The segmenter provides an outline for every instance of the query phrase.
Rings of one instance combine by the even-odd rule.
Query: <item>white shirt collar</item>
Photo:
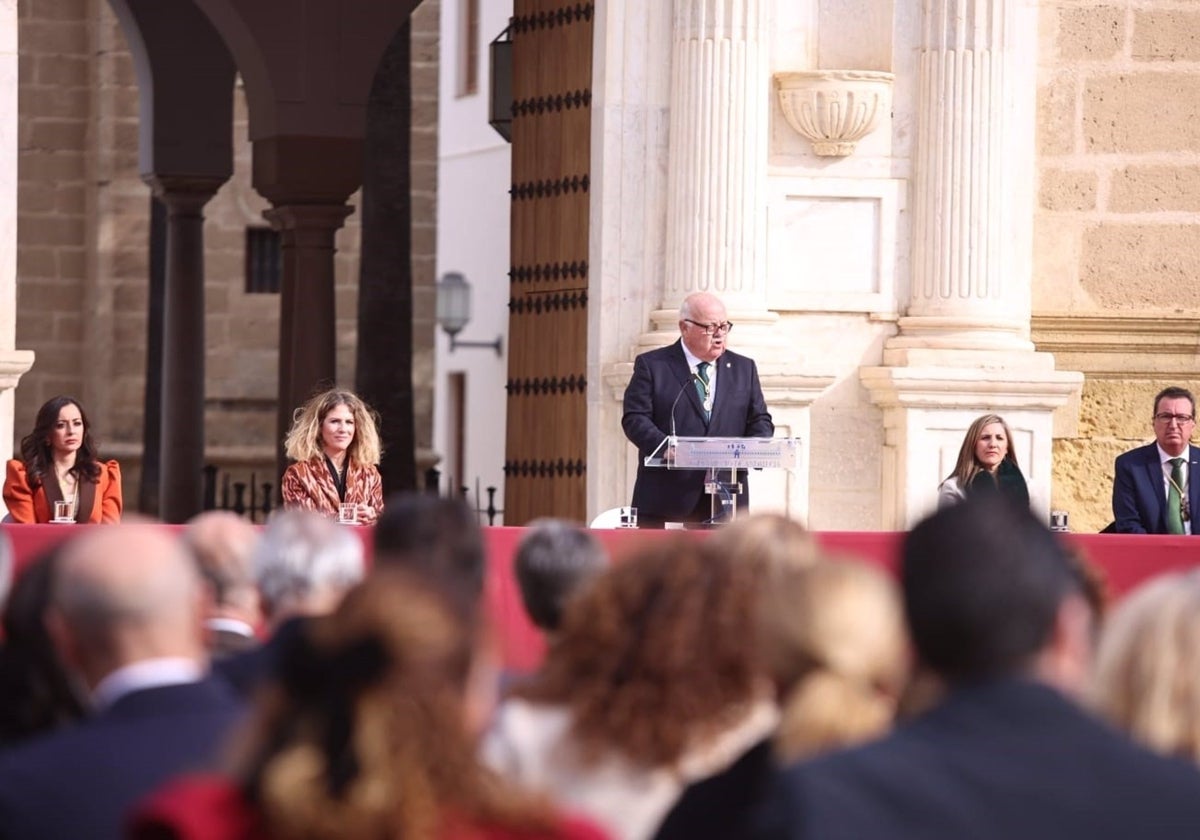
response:
[[[1177,456],[1171,455],[1165,452],[1161,446],[1156,442],[1156,448],[1160,458],[1160,463],[1166,464],[1172,459],[1177,457],[1182,458],[1185,466],[1189,463],[1190,449],[1190,443],[1185,447],[1184,451]]]
[[[223,631],[232,633],[249,638],[256,638],[256,634],[254,628],[248,623],[239,619],[227,617],[212,617],[205,620],[206,627],[212,631]]]
[[[681,339],[680,343],[689,367],[692,371],[696,371],[697,367],[702,361],[689,350],[686,344]],[[710,377],[715,375],[720,358],[709,363],[710,367]]]
[[[198,682],[205,676],[205,668],[197,660],[181,657],[164,657],[139,661],[114,670],[102,679],[91,693],[92,706],[95,712],[104,711],[128,694],[145,689]]]

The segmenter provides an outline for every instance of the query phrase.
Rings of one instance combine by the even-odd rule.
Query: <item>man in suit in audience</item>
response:
[[[230,511],[207,511],[189,521],[183,535],[184,541],[195,557],[200,573],[211,589],[211,611],[206,620],[210,650],[215,657],[222,657],[257,647],[257,634],[263,621],[260,598],[253,570],[253,552],[259,540],[259,531],[246,519]]]
[[[114,840],[123,836],[123,821],[128,807],[168,778],[216,759],[225,736],[241,716],[242,708],[226,684],[208,677],[204,631],[205,591],[190,556],[173,536],[152,527],[123,525],[83,533],[63,549],[47,617],[48,627],[64,662],[90,695],[92,715],[82,722],[0,754],[0,837],[24,840]]]
[[[663,441],[672,434],[693,437],[771,437],[775,429],[763,395],[754,360],[725,349],[731,326],[723,302],[712,293],[698,292],[685,297],[680,309],[680,339],[668,346],[644,353],[635,358],[633,375],[624,395],[622,426],[628,439],[638,448],[637,476],[632,500],[641,527],[662,527],[665,521],[704,523],[713,517],[713,496],[705,491],[705,469],[671,469],[645,466],[645,458],[653,453],[670,454]],[[748,501],[745,471],[737,475],[742,488],[736,501],[740,510]]]
[[[874,743],[782,770],[759,818],[755,839],[960,838],[987,840],[1083,838],[1193,838],[1200,823],[1200,771],[1189,762],[1152,755],[1093,718],[1075,701],[1089,675],[1094,616],[1081,591],[1082,584],[1058,540],[1023,506],[984,500],[946,508],[916,526],[904,541],[901,576],[906,613],[917,658],[942,682],[946,693],[937,706]]]
[[[1200,532],[1193,524],[1200,515],[1200,492],[1193,492],[1190,483],[1191,472],[1200,468],[1200,449],[1189,444],[1195,428],[1195,400],[1190,391],[1179,387],[1168,387],[1155,397],[1152,424],[1156,440],[1152,443],[1126,452],[1116,458],[1112,499],[1115,531],[1120,533],[1193,534]]]

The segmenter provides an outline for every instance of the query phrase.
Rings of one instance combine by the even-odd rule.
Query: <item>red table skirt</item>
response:
[[[1200,566],[1200,537],[1072,534],[1066,538],[1092,562],[1104,570],[1114,594],[1119,596],[1144,579],[1165,571]],[[486,588],[486,605],[499,640],[506,668],[525,671],[535,666],[543,653],[543,641],[524,614],[512,568],[514,551],[525,530],[517,527],[484,528],[489,564]],[[839,555],[857,557],[894,570],[903,532],[820,532],[815,535],[823,547]],[[40,553],[83,528],[106,526],[0,525],[14,545],[18,571]],[[594,533],[618,561],[643,540],[665,538],[679,532],[623,530],[598,530]],[[356,528],[370,552],[371,528]],[[139,525],[126,527],[153,527],[177,531],[181,526],[159,525]]]

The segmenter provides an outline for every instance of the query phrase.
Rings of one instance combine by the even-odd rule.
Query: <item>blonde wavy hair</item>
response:
[[[1120,601],[1107,618],[1101,636],[1093,676],[1092,699],[1098,712],[1152,750],[1200,761],[1200,571],[1162,575],[1144,583]]]
[[[880,570],[853,560],[821,560],[814,565],[793,569],[777,577],[763,595],[760,630],[767,668],[779,691],[782,718],[776,741],[776,753],[788,762],[826,750],[859,743],[887,731],[894,721],[898,698],[907,678],[910,657],[900,596],[893,581]]]
[[[288,458],[297,462],[305,462],[322,457],[321,426],[327,415],[337,406],[344,405],[350,409],[355,422],[355,433],[347,453],[352,462],[362,465],[377,466],[383,454],[378,429],[378,416],[351,390],[331,389],[315,395],[294,412],[293,425],[285,439],[285,452]]]

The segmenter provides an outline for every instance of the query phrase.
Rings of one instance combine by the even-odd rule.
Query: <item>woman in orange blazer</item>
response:
[[[381,445],[374,414],[358,396],[349,391],[334,389],[316,395],[296,411],[293,426],[285,441],[286,456],[296,462],[286,470],[280,485],[284,508],[308,510],[336,519],[342,504],[355,504],[357,524],[374,524],[383,506],[382,481],[377,468],[381,455]]]
[[[69,396],[58,396],[45,403],[38,412],[33,431],[20,442],[21,459],[8,460],[3,497],[12,519],[19,523],[46,523],[53,520],[54,502],[68,500],[75,502],[75,522],[80,523],[119,523],[123,506],[120,469],[117,461],[99,462],[89,422],[79,403]]]

